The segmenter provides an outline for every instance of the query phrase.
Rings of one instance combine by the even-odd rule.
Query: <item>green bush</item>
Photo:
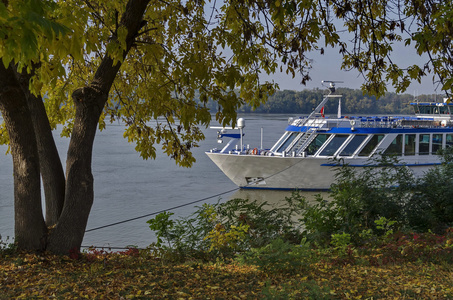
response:
[[[295,215],[300,214],[301,202],[306,200],[296,193],[293,197],[286,198],[282,207],[272,207],[265,202],[261,203],[242,199],[233,199],[224,203],[218,203],[213,205],[205,204],[189,217],[170,221],[171,213],[162,213],[147,222],[151,230],[155,231],[157,236],[156,248],[169,259],[184,260],[188,258],[205,259],[212,259],[217,257],[232,258],[237,254],[255,248],[263,247],[278,239],[294,244],[300,243],[301,239],[300,225]]]
[[[265,271],[279,273],[284,273],[303,270],[304,268],[308,268],[314,259],[309,243],[304,238],[299,245],[290,244],[290,243],[279,238],[272,241],[265,246],[258,248],[253,248],[248,251],[243,253],[238,256],[238,261],[242,263],[255,265]]]
[[[184,261],[188,259],[209,259],[210,254],[209,251],[210,246],[208,241],[204,239],[215,226],[215,220],[213,219],[215,215],[213,206],[208,204],[203,204],[196,212],[188,217],[174,220],[169,219],[173,213],[164,212],[159,214],[154,218],[147,221],[151,230],[157,233],[157,242],[152,247],[156,253],[161,255],[163,258],[174,261]]]
[[[370,162],[370,166],[359,171],[346,165],[337,168],[336,181],[331,187],[330,198],[328,202],[319,195],[313,203],[304,203],[301,221],[304,225],[304,235],[311,241],[325,246],[330,243],[332,235],[346,233],[351,236],[351,242],[356,245],[367,243],[376,236],[389,235],[389,231],[378,223],[382,219],[392,223],[392,233],[400,229],[419,232],[426,232],[430,230],[440,234],[453,225],[453,147],[442,152],[442,164],[431,169],[417,181],[408,168],[400,163],[396,158],[387,156],[376,158]]]
[[[359,171],[346,165],[337,168],[336,181],[331,187],[330,196],[331,200],[327,201],[320,196],[316,198],[313,204],[304,203],[304,209],[301,216],[301,221],[304,225],[304,234],[309,240],[325,246],[330,243],[332,235],[346,233],[350,235],[352,244],[363,244],[363,232],[369,230],[375,234],[383,233],[377,226],[375,222],[383,217],[389,220],[394,220],[401,226],[405,224],[405,215],[404,208],[411,199],[414,179],[409,169],[404,166],[399,166],[398,161],[391,157],[381,157],[370,162],[370,166]]]
[[[453,148],[448,148],[441,152],[442,156],[442,164],[429,170],[419,181],[414,191],[413,197],[405,209],[407,215],[409,226],[415,230],[421,232],[425,232],[429,230],[441,234],[448,228],[453,226]]]
[[[244,249],[256,248],[264,246],[278,238],[291,243],[296,244],[300,243],[302,237],[300,231],[301,224],[296,220],[301,208],[300,203],[306,200],[300,194],[295,193],[290,197],[286,197],[283,203],[277,207],[273,207],[266,202],[258,203],[256,200],[252,201],[245,199],[235,199],[216,205],[216,210],[218,218],[218,222],[228,227],[235,225],[245,224],[249,225],[248,233],[244,243]]]

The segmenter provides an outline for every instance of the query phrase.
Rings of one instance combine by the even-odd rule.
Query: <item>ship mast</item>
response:
[[[322,81],[322,84],[327,83],[329,84],[328,88],[330,92],[325,97],[318,105],[309,115],[307,118],[307,121],[312,118],[315,114],[320,113],[321,109],[329,99],[330,98],[340,98],[343,96],[341,95],[332,95],[335,91],[336,90],[335,85],[335,83],[343,83],[340,81]],[[341,101],[339,104],[339,108],[338,115],[342,116],[341,115]]]

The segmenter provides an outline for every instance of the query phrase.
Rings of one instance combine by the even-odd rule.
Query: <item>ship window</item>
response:
[[[366,138],[368,136],[366,135],[355,135],[345,148],[343,150],[340,154],[340,156],[352,156],[353,154]]]
[[[382,139],[383,139],[384,135],[379,134],[372,136],[372,137],[358,155],[361,156],[369,156],[377,146]]]
[[[276,149],[278,149],[279,149],[281,145],[287,138],[290,134],[290,132],[285,132],[282,137],[278,140],[274,146],[272,146],[272,149],[275,149],[274,151],[276,152]]]
[[[430,114],[430,115],[442,113],[446,113],[445,110],[446,109],[448,113],[448,108],[440,106],[434,106],[424,105],[420,105],[419,108],[420,113],[423,114]]]
[[[323,150],[320,154],[320,156],[330,156],[334,155],[337,150],[341,147],[348,137],[348,135],[335,135],[334,137]]]
[[[432,114],[431,107],[429,106],[419,106],[419,110],[421,114]]]
[[[447,106],[440,106],[440,114],[449,114],[449,111]]]
[[[419,137],[419,155],[428,155],[429,153],[429,147],[430,135],[428,134],[420,134]]]
[[[286,139],[283,143],[277,150],[276,152],[284,151],[291,143],[297,135],[298,133],[296,132],[292,132]]]
[[[314,155],[320,148],[323,145],[330,135],[331,134],[318,134],[316,137],[309,145],[306,149],[305,152],[306,150],[307,155]]]
[[[438,153],[436,152],[442,148],[442,134],[433,134],[432,137],[432,152],[433,154]]]
[[[437,106],[433,108],[433,113],[435,114],[439,114],[439,106],[438,108]]]
[[[304,133],[299,133],[297,137],[294,139],[295,143],[293,143],[292,147],[286,152],[288,152],[296,150],[297,151],[298,149],[294,147],[298,147],[302,145],[300,144],[303,144],[303,141],[302,143],[300,142],[303,138],[305,135],[309,135],[309,133],[307,132],[302,132]]]
[[[392,142],[384,152],[384,155],[402,155],[402,137],[404,137],[400,134],[395,137],[395,138]]]
[[[446,134],[446,146],[449,147],[453,146],[453,134]]]
[[[416,139],[416,135],[414,134],[407,134],[405,135],[404,148],[404,154],[409,156],[410,155],[415,155],[415,149]]]

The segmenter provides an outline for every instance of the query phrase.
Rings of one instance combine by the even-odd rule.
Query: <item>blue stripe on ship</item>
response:
[[[341,165],[343,164],[325,163],[327,164],[321,164],[320,166],[336,167],[337,166],[356,167],[381,167],[381,165],[373,164],[362,164],[358,165],[352,164],[347,164]],[[409,166],[407,167],[416,166],[428,166],[441,165],[441,163],[424,163],[426,164],[420,163],[422,164],[395,164],[392,166]]]
[[[268,190],[287,191],[304,191],[311,192],[324,191],[328,191],[331,189],[323,189],[317,188],[319,189],[301,188],[276,188],[262,187],[246,186],[242,186],[239,188],[243,189],[247,189],[264,190]]]
[[[355,128],[353,131],[351,128],[343,127],[342,128],[338,127],[334,127],[329,130],[323,130],[322,128],[318,129],[318,133],[329,133],[333,134],[337,133],[350,134],[376,134],[383,133],[381,134],[396,133],[394,134],[403,133],[425,133],[448,132],[453,132],[453,128],[448,127],[438,128]],[[308,128],[307,126],[299,127],[290,125],[286,129],[286,131],[297,132],[306,132]]]

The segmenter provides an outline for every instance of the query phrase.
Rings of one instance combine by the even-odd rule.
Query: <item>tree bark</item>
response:
[[[14,67],[10,66],[6,69],[0,63],[0,107],[6,126],[9,136],[13,161],[14,185],[15,227],[15,241],[20,249],[33,250],[43,250],[45,247],[47,230],[42,213],[40,183],[39,159],[36,140],[33,126],[31,120],[31,115],[27,105],[26,97],[21,88],[20,84],[15,76]]]
[[[51,234],[49,238],[48,250],[54,253],[63,254],[67,254],[71,251],[78,251],[81,245],[89,215],[94,198],[94,182],[91,170],[92,155],[92,151],[97,125],[102,108],[97,106],[96,93],[88,88],[83,88],[88,93],[74,102],[76,102],[76,114],[70,143],[67,156],[66,173],[66,189],[64,205],[62,213],[55,229]]]
[[[44,189],[46,209],[46,217],[45,217],[47,228],[56,224],[63,208],[65,189],[65,177],[61,162],[52,132],[42,97],[31,94],[29,88],[29,82],[32,74],[21,73],[23,74],[16,73],[23,91],[27,98],[27,103],[30,110],[37,143],[37,147],[39,156],[41,177]]]
[[[56,145],[53,137],[52,132],[45,109],[44,104],[41,98],[31,95],[28,99],[28,104],[31,111],[34,128],[36,133],[41,175],[44,189],[46,208],[46,215],[45,219],[48,227],[55,225],[57,223],[63,208],[65,191],[65,177],[63,169]]]
[[[73,130],[67,156],[66,173],[66,190],[63,210],[56,227],[49,236],[48,250],[54,253],[67,254],[72,251],[79,251],[83,238],[94,197],[94,182],[91,170],[92,154],[92,149],[99,119],[106,102],[115,78],[121,66],[119,62],[115,65],[108,52],[104,57],[96,72],[92,81],[88,86],[75,90],[72,95],[76,110]],[[128,33],[126,39],[126,48],[123,54],[125,58],[131,47],[142,25],[142,20],[149,0],[130,0],[127,4],[125,12],[121,19],[120,26],[125,26]]]

